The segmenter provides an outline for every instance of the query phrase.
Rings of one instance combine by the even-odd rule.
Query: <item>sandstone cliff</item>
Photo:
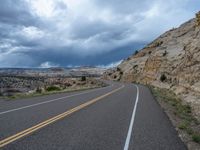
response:
[[[178,28],[172,29],[163,34],[151,43],[137,53],[131,56],[127,59],[122,62],[116,69],[109,70],[104,74],[105,78],[133,82],[138,82],[144,84],[148,84],[153,85],[157,87],[170,89],[174,91],[177,95],[180,95],[185,102],[191,104],[192,107],[197,118],[200,118],[200,13],[198,13],[195,18],[190,20],[182,25]]]

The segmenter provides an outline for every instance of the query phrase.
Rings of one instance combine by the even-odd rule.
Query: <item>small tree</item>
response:
[[[197,14],[196,12],[196,26],[200,26],[200,10]]]
[[[136,50],[134,54],[134,55],[138,54],[138,50]]]
[[[121,70],[118,66],[117,69],[118,72],[121,71]]]
[[[82,76],[81,79],[81,81],[86,81],[86,77],[84,76]]]
[[[167,78],[165,74],[162,74],[160,77],[160,81],[162,82],[166,81]]]

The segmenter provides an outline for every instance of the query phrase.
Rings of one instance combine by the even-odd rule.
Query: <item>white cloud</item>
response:
[[[53,2],[55,1],[49,0],[31,0],[30,2],[32,6],[33,11],[37,14],[36,15],[40,16],[41,17],[52,17],[54,14],[54,6],[53,8],[54,3]]]
[[[113,68],[118,66],[120,64],[122,64],[120,63],[124,60],[120,60],[120,61],[109,63],[111,64],[103,65],[98,65],[97,67],[109,69],[109,68]]]
[[[28,26],[30,27],[23,27],[22,31],[19,33],[21,34],[27,38],[30,39],[38,39],[44,37],[45,33],[41,30],[39,28],[32,26]]]
[[[47,62],[42,63],[39,67],[41,68],[45,68],[58,67],[60,65],[57,65],[47,61]]]

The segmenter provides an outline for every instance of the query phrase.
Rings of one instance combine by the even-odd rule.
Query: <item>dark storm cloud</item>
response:
[[[37,18],[32,15],[29,9],[29,7],[28,3],[23,0],[1,0],[0,9],[0,22],[2,23],[14,25],[36,25],[37,21],[38,21]]]
[[[112,62],[114,62],[117,60],[121,60],[132,54],[137,48],[144,46],[144,43],[139,43],[141,44],[136,43],[132,43],[132,44],[120,47],[114,50],[115,52],[114,54],[112,50],[107,52],[96,55],[95,55],[84,57],[81,56],[73,53],[62,53],[62,55],[60,55],[60,52],[52,49],[48,50],[48,53],[41,49],[37,51],[33,51],[26,53],[25,51],[24,54],[25,54],[33,59],[37,59],[38,61],[33,64],[34,67],[36,67],[40,65],[44,62],[52,62],[53,64],[57,64],[59,57],[59,65],[62,66],[73,66],[88,65],[92,65],[90,64],[97,66],[109,64]],[[70,49],[73,51],[73,48]]]
[[[0,67],[47,67],[52,65],[59,66],[70,66],[91,65],[104,66],[123,59],[132,54],[135,50],[140,48],[163,32],[193,17],[195,12],[200,8],[200,4],[197,0],[192,3],[188,0],[168,0],[167,2],[160,0],[87,0],[1,0],[0,11]]]

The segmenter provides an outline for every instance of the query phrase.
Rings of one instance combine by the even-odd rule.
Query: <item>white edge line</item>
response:
[[[132,115],[130,123],[128,132],[125,143],[124,148],[123,150],[128,150],[129,149],[129,145],[131,137],[132,129],[133,131],[133,126],[135,118],[137,106],[139,99],[139,89],[137,85],[133,85],[137,88],[137,94],[135,103]]]
[[[106,88],[111,87],[114,85],[112,84],[111,86],[105,87],[98,89],[91,90],[89,91],[76,94],[67,96],[54,99],[47,101],[34,104],[21,107],[5,111],[1,112],[0,111],[0,115],[1,115],[12,112],[28,108],[44,104],[49,103],[60,100],[66,98],[68,98],[76,96],[85,94],[96,91],[101,90]]]

